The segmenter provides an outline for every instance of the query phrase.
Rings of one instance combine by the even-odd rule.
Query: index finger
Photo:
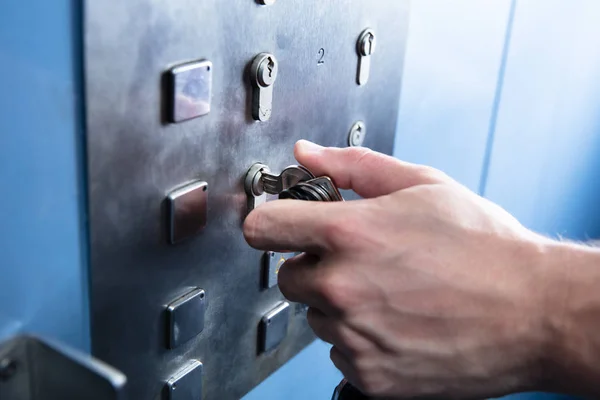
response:
[[[337,214],[344,213],[345,203],[339,202],[314,202],[294,200],[278,200],[261,205],[250,213],[244,222],[243,230],[246,241],[253,247],[261,250],[276,251],[307,252],[313,254],[320,254],[330,251],[333,247],[328,236],[329,228],[332,224],[328,222]]]
[[[371,198],[385,195],[417,185],[437,183],[448,181],[448,177],[440,171],[424,165],[413,164],[396,159],[390,156],[363,148],[354,147],[348,148],[323,147],[305,140],[297,141],[294,151],[296,159],[303,165],[317,175],[326,175],[332,178],[338,187],[345,189],[351,189],[364,198]]]

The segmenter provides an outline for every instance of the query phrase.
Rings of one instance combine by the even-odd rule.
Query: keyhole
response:
[[[370,55],[372,52],[373,47],[374,35],[370,34],[369,35],[369,43],[368,54]]]
[[[269,78],[272,78],[273,76],[274,62],[271,60],[269,60],[268,68],[269,74]]]

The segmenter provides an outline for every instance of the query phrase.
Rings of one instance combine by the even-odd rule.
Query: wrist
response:
[[[600,249],[577,244],[549,241],[545,241],[540,245],[537,257],[536,271],[543,289],[541,325],[546,332],[548,338],[545,353],[541,358],[542,381],[540,389],[580,395],[600,395],[597,383],[600,379]]]

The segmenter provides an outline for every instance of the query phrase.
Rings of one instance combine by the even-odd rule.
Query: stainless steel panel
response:
[[[290,318],[287,336],[274,351],[259,354],[259,324],[263,315],[284,299],[278,289],[262,290],[262,252],[249,248],[240,230],[248,205],[242,179],[253,162],[264,161],[276,172],[294,163],[292,149],[295,141],[304,137],[324,145],[347,146],[349,129],[355,121],[364,121],[369,130],[363,146],[391,154],[398,111],[409,2],[402,0],[287,0],[263,7],[253,0],[128,0],[85,1],[85,62],[91,261],[92,352],[127,374],[132,399],[158,399],[166,381],[192,358],[204,363],[204,397],[209,400],[238,399],[273,372],[314,339],[300,305]],[[173,67],[198,59],[212,60],[212,112],[201,117],[174,124],[169,122],[169,73]],[[204,180],[211,186],[207,226],[197,235],[171,246],[168,237],[168,194],[188,181]],[[171,351],[165,347],[167,337],[165,306],[194,287],[203,287],[209,300],[203,333]],[[252,87],[248,71],[255,56],[265,51],[274,55],[280,64],[274,90],[274,112],[267,122],[256,122],[252,117]],[[372,55],[369,81],[361,87],[356,84],[358,57],[356,43],[362,31],[368,27],[377,31],[377,51]]]

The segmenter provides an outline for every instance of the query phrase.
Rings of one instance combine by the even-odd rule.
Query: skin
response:
[[[500,207],[480,197],[433,168],[406,163],[365,149],[324,148],[302,140],[294,147],[297,160],[318,175],[329,175],[340,188],[355,190],[364,200],[335,203],[322,203],[285,200],[270,202],[251,212],[244,223],[244,235],[251,246],[263,250],[304,252],[286,262],[279,272],[279,287],[288,300],[309,305],[308,322],[318,337],[333,345],[330,358],[347,379],[369,396],[394,399],[443,398],[478,399],[531,390],[543,390],[594,396],[600,394],[600,252],[590,247],[553,241],[528,230]]]

